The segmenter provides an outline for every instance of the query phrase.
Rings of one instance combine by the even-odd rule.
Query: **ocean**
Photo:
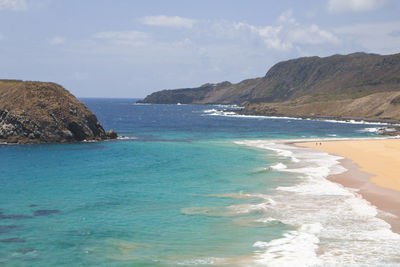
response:
[[[122,138],[114,141],[35,145],[0,145],[0,266],[283,266],[400,266],[400,235],[392,232],[389,224],[380,218],[391,214],[384,214],[359,196],[356,192],[326,180],[327,175],[345,171],[338,163],[339,157],[287,145],[287,141],[320,138],[378,138],[377,131],[385,125],[245,116],[236,116],[230,111],[235,107],[188,105],[139,105],[132,99],[81,99],[96,115],[106,129],[114,129]]]

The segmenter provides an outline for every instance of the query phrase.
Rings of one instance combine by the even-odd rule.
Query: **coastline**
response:
[[[257,248],[256,252],[256,262],[268,263],[272,261],[277,265],[328,266],[346,265],[378,266],[386,263],[390,264],[399,260],[398,249],[400,245],[400,235],[398,231],[398,219],[392,211],[386,208],[396,208],[396,204],[384,202],[380,196],[376,198],[380,201],[368,199],[360,194],[360,189],[351,189],[357,187],[356,181],[351,185],[344,186],[337,181],[330,180],[334,177],[338,179],[341,174],[349,175],[348,169],[359,174],[358,166],[352,167],[346,164],[351,161],[338,156],[315,149],[300,146],[295,144],[301,142],[312,142],[314,147],[316,142],[325,142],[320,139],[287,139],[283,140],[275,139],[251,140],[235,141],[239,145],[244,145],[258,149],[273,151],[274,159],[272,164],[265,170],[277,176],[277,181],[281,181],[278,173],[287,173],[290,178],[281,182],[267,194],[264,202],[253,205],[252,209],[259,209],[261,204],[265,206],[266,221],[274,220],[293,227],[281,237],[266,241],[259,239],[253,246]],[[370,174],[363,173],[367,176],[355,176],[363,181],[370,179]],[[350,138],[351,142],[358,139]],[[382,204],[386,209],[382,210]]]
[[[251,111],[246,110],[242,109],[236,112],[238,115],[245,116],[272,117],[273,118],[289,118],[294,119],[311,120],[322,121],[337,122],[352,123],[375,124],[380,124],[398,126],[400,125],[400,121],[395,119],[387,119],[371,118],[363,117],[333,116],[311,115],[296,115],[292,114],[274,113],[263,113]]]
[[[342,173],[328,176],[327,178],[331,181],[356,190],[362,197],[380,210],[377,217],[386,221],[391,225],[394,232],[400,233],[400,174],[396,175],[396,167],[400,166],[395,163],[400,160],[400,140],[392,139],[382,139],[380,140],[372,139],[370,140],[342,140],[322,141],[322,145],[316,145],[316,142],[293,142],[291,145],[325,152],[332,155],[343,157],[339,162],[346,170]],[[388,154],[383,151],[386,147],[389,151],[390,150]]]
[[[234,104],[205,103],[187,103],[183,104],[179,103],[153,103],[141,102],[140,100],[135,103],[135,105],[163,105],[170,106],[183,105],[206,106],[210,106],[225,108],[227,109],[223,110],[219,110],[220,114],[216,113],[210,114],[208,115],[215,115],[236,117],[261,118],[283,119],[304,120],[322,121],[339,123],[362,124],[380,125],[387,126],[395,126],[400,127],[400,120],[392,119],[386,119],[363,117],[332,116],[312,115],[300,115],[277,113],[264,113],[243,111],[245,107]],[[393,135],[390,130],[384,134],[387,135]]]

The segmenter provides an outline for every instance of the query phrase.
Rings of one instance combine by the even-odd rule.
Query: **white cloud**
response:
[[[65,43],[65,38],[60,36],[57,36],[50,38],[48,41],[50,45],[61,45]]]
[[[7,10],[20,11],[27,10],[28,8],[28,4],[26,0],[0,0],[0,10]]]
[[[216,21],[208,20],[200,20],[193,24],[193,29],[188,36],[186,31],[179,32],[178,35],[174,34],[175,39],[171,39],[171,35],[166,31],[159,33],[153,38],[149,33],[138,31],[110,31],[97,33],[91,36],[98,41],[102,41],[105,43],[95,42],[100,45],[107,44],[109,49],[118,52],[118,45],[129,45],[142,46],[145,50],[169,51],[182,49],[179,51],[175,51],[172,53],[202,53],[206,55],[211,49],[223,53],[230,48],[237,50],[243,50],[256,51],[262,54],[266,51],[289,52],[294,53],[301,50],[298,46],[314,47],[319,46],[320,51],[324,47],[337,47],[340,43],[340,38],[328,29],[323,29],[317,25],[300,23],[295,18],[292,10],[288,10],[279,15],[274,24],[257,26],[244,22],[235,22],[223,20]],[[161,20],[151,21],[155,24],[161,24]],[[104,51],[104,45],[100,51]],[[110,45],[117,45],[115,48]],[[150,23],[150,20],[145,22]]]
[[[112,43],[120,45],[146,45],[150,40],[150,36],[148,33],[137,31],[108,31],[106,32],[100,32],[93,35],[94,39],[99,39],[109,41]]]
[[[373,10],[381,6],[387,2],[386,0],[329,0],[328,5],[328,10],[332,12],[361,12]]]
[[[314,24],[306,27],[300,27],[296,29],[290,30],[288,33],[288,38],[291,42],[301,44],[325,44],[323,43],[337,44],[340,42],[339,38],[329,31],[320,29],[317,25]]]
[[[170,16],[161,15],[157,16],[147,16],[140,19],[140,22],[146,25],[155,26],[169,27],[182,28],[192,28],[193,26],[196,22],[196,20],[188,18],[178,17],[180,16]]]
[[[260,26],[256,26],[241,22],[234,25],[235,29],[247,29],[254,34],[259,36],[269,48],[276,50],[287,51],[292,49],[300,45],[323,45],[321,44],[335,45],[340,43],[340,39],[333,33],[327,30],[322,29],[318,26],[314,24],[310,25],[303,25],[297,22],[293,15],[293,11],[289,10],[281,14],[277,20],[277,25]]]
[[[248,30],[253,34],[262,39],[265,44],[268,48],[271,48],[277,50],[287,50],[292,48],[292,44],[288,42],[285,42],[282,37],[282,33],[283,27],[281,26],[263,26],[259,27],[245,23],[242,22],[234,24],[234,27],[238,30],[242,29],[246,29]]]
[[[281,14],[278,19],[278,22],[283,23],[295,23],[296,21],[294,17],[293,16],[293,11],[291,10],[287,10]]]
[[[4,39],[4,37],[0,32],[0,40]]]

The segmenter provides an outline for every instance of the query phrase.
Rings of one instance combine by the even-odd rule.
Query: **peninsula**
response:
[[[251,115],[295,116],[316,118],[321,117],[363,119],[389,121],[400,121],[400,54],[388,55],[383,55],[360,53],[355,53],[347,55],[335,55],[327,57],[305,57],[276,63],[263,77],[244,80],[236,84],[225,82],[214,84],[208,83],[196,88],[164,90],[151,94],[141,101],[142,103],[165,104],[234,104],[245,107],[240,113]]]
[[[96,117],[87,107],[61,86],[57,84],[48,82],[37,82],[14,80],[0,80],[0,142],[13,143],[43,143],[66,142],[74,142],[86,140],[97,140],[114,139],[118,135],[112,130],[105,132],[101,124]]]

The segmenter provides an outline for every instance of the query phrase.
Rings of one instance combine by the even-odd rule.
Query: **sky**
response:
[[[158,90],[193,87],[208,83],[227,81],[235,83],[245,79],[264,76],[270,67],[281,61],[306,56],[326,56],[359,52],[382,54],[400,53],[400,0],[279,0],[87,0],[0,0],[0,78],[57,82],[78,97],[140,98]]]

